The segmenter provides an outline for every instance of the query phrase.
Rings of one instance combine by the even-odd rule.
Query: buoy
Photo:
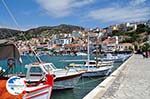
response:
[[[2,67],[0,67],[0,72],[2,69]]]
[[[1,71],[5,72],[7,70],[4,69]]]

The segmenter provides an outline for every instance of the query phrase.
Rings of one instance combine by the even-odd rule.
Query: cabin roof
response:
[[[35,62],[27,65],[25,66],[35,66],[46,65],[51,64],[53,63],[49,63],[41,62],[43,63],[39,62]]]
[[[11,43],[13,42],[8,42],[8,40],[3,39],[5,40],[0,40],[0,60],[3,60],[11,58],[17,59],[19,62],[20,55],[19,51],[15,44]]]

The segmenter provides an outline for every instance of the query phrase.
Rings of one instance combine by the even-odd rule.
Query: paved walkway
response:
[[[144,58],[140,55],[135,55],[128,61],[127,66],[121,73],[113,83],[109,89],[106,92],[103,97],[99,98],[102,99],[150,99],[150,58],[148,59],[142,59]]]

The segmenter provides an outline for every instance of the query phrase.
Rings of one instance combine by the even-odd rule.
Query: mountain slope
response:
[[[30,39],[32,37],[45,36],[49,36],[53,34],[66,33],[70,33],[74,30],[84,30],[84,28],[79,26],[72,25],[60,24],[62,25],[54,26],[42,26],[37,28],[33,28],[26,31],[22,31],[11,29],[4,28],[0,28],[0,39],[4,39],[12,37],[14,37],[18,39],[23,39],[22,34],[22,33],[27,37],[25,38]]]

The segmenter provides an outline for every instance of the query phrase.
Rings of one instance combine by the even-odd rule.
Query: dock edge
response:
[[[102,97],[108,89],[113,83],[120,74],[122,70],[123,71],[127,66],[128,61],[134,56],[134,54],[126,60],[123,64],[120,64],[122,65],[118,68],[110,75],[96,87],[91,91],[84,97],[82,98],[85,99],[100,99],[100,97]]]

